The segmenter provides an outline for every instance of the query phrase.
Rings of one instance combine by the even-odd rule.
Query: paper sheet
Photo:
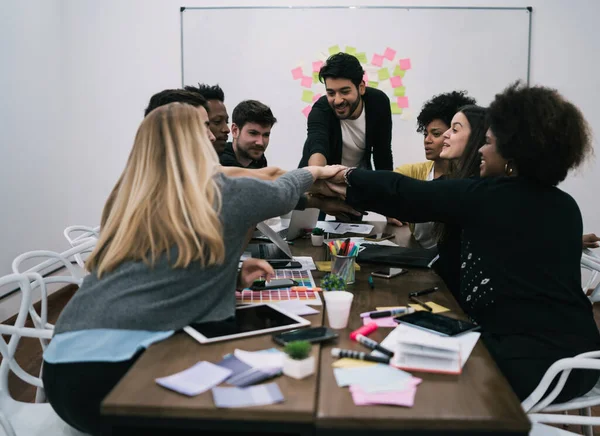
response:
[[[365,234],[369,235],[375,226],[368,224],[361,224],[343,223],[327,221],[320,221],[317,223],[317,227],[321,228],[327,233],[343,234],[348,233]]]
[[[301,269],[306,270],[316,270],[317,268],[314,262],[312,257],[308,256],[295,256],[294,255],[293,260],[298,262],[301,263],[302,267]]]
[[[343,387],[352,385],[367,386],[383,386],[388,384],[406,380],[412,377],[410,373],[400,370],[384,364],[378,364],[371,366],[367,366],[352,368],[334,368],[334,375],[338,386]]]
[[[282,368],[285,353],[276,349],[263,350],[252,352],[239,349],[235,349],[234,354],[238,359],[254,368]]]
[[[275,304],[280,307],[284,310],[294,314],[302,316],[305,315],[310,315],[319,313],[319,311],[298,301],[294,300],[289,300],[285,301],[282,301]]]
[[[417,388],[410,388],[400,392],[391,392],[369,393],[365,392],[360,386],[351,386],[350,389],[354,403],[358,406],[379,404],[409,407],[413,406]]]
[[[156,383],[166,388],[188,396],[193,396],[198,395],[208,390],[221,383],[232,374],[232,370],[205,361],[201,361],[189,368],[178,373],[173,374],[169,376],[155,379]]]
[[[215,388],[212,390],[215,406],[221,408],[230,408],[256,406],[268,405],[278,403],[284,401],[283,395],[276,382],[262,385],[249,387],[247,388],[225,387]]]

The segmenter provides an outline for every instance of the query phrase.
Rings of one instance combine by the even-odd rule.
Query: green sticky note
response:
[[[345,52],[348,54],[355,55],[356,53],[356,47],[346,46]]]
[[[391,113],[394,114],[402,114],[402,108],[399,107],[397,103],[392,103],[390,104],[391,108]]]
[[[312,103],[314,92],[309,90],[303,90],[302,95],[302,101],[309,103]]]
[[[360,52],[362,53],[356,53],[355,56],[359,61],[359,62],[363,64],[367,64],[368,62],[368,60],[365,52]]]
[[[404,77],[405,75],[405,70],[402,70],[399,65],[397,66],[396,66],[393,72],[393,76],[397,76]]]
[[[398,97],[402,97],[405,96],[405,92],[406,90],[405,86],[402,86],[394,88],[394,96]]]
[[[377,88],[378,88],[378,82],[374,81],[369,81],[367,85],[368,87]]]
[[[328,50],[330,55],[333,55],[340,52],[341,51],[339,45],[330,46]]]
[[[390,76],[388,68],[383,68],[379,70],[378,71],[378,77],[379,81],[382,81],[390,78]]]
[[[313,83],[319,83],[319,72],[314,72],[312,73]]]

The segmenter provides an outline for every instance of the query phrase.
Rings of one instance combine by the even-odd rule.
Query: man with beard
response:
[[[233,143],[227,143],[224,151],[220,157],[220,163],[224,166],[232,166],[253,169],[258,169],[267,167],[267,161],[264,155],[265,150],[268,146],[272,127],[277,121],[269,107],[258,101],[254,100],[245,100],[238,104],[233,110],[231,131],[233,139]]]
[[[326,94],[315,103],[308,117],[307,129],[308,133],[300,166],[342,164],[349,167],[358,167],[372,169],[371,156],[376,170],[392,170],[393,164],[391,146],[392,123],[390,101],[384,92],[374,88],[366,87],[363,80],[364,72],[357,58],[344,52],[330,56],[319,72],[319,80],[326,86]]]
[[[224,92],[218,84],[213,86],[199,83],[197,87],[193,86],[185,86],[185,90],[201,94],[207,100],[210,123],[209,128],[215,138],[213,145],[218,155],[222,154],[225,148],[230,130],[228,126],[229,118],[224,102]]]

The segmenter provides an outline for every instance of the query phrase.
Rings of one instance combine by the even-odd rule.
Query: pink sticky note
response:
[[[394,328],[398,326],[398,325],[399,324],[394,321],[394,317],[390,317],[378,318],[372,319],[368,317],[364,317],[363,320],[363,325],[366,325],[370,323],[376,323],[378,327],[390,327]]]
[[[312,99],[314,103],[316,101],[320,98],[321,98],[322,94],[315,94]]]
[[[312,62],[312,71],[315,72],[319,72],[322,67],[324,64],[324,62],[322,61],[314,61],[316,62]]]
[[[366,85],[369,81],[368,76],[366,73],[363,76],[363,80],[365,83]]]
[[[351,385],[349,389],[352,395],[355,405],[366,405],[381,404],[411,407],[414,405],[414,400],[417,389],[416,387],[411,387],[403,391],[395,392],[389,392],[367,393],[357,385]]]
[[[312,87],[313,79],[312,77],[307,76],[303,76],[301,82],[301,86],[308,88],[310,88]]]
[[[298,67],[296,68],[291,70],[292,75],[294,80],[296,80],[300,79],[304,77],[302,67]]]
[[[411,62],[409,58],[404,58],[406,59],[400,59],[399,62],[400,69],[405,70],[409,70],[411,67]]]
[[[391,61],[393,60],[396,54],[396,51],[388,47],[386,49],[383,56]]]
[[[398,97],[397,100],[398,107],[403,108],[408,108],[409,106],[408,97],[404,97],[406,96],[402,97]]]
[[[381,67],[383,64],[384,57],[380,55],[376,54],[374,54],[372,58],[371,64],[372,64],[376,66]]]
[[[402,78],[399,76],[395,76],[390,78],[390,82],[393,88],[396,88],[402,86]]]
[[[302,111],[303,115],[308,118],[308,116],[312,108],[312,106],[306,106]]]

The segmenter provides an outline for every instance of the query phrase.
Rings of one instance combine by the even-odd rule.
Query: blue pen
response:
[[[368,283],[371,289],[374,289],[374,282],[372,276],[369,276],[368,279]]]

